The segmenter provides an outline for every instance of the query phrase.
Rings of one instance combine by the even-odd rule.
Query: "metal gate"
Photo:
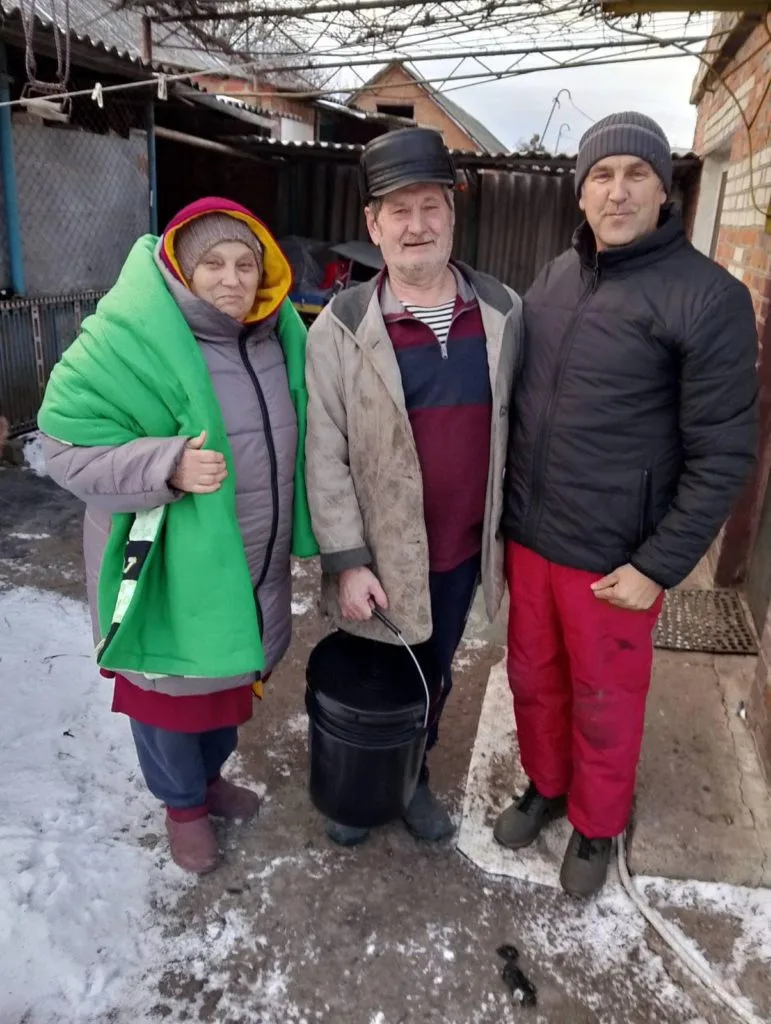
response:
[[[69,295],[0,301],[0,415],[4,415],[9,421],[12,436],[34,428],[38,411],[50,372],[64,351],[80,332],[83,319],[93,312],[103,292],[90,291]]]

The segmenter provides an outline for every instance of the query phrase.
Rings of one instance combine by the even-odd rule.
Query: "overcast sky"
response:
[[[521,60],[520,68],[551,68],[500,80],[489,79],[483,84],[466,85],[455,77],[481,73],[477,60],[446,61],[418,60],[413,66],[417,72],[484,123],[511,150],[544,131],[554,98],[563,89],[569,89],[575,106],[564,92],[560,97],[560,106],[552,117],[543,143],[548,152],[555,152],[559,134],[559,152],[575,153],[581,135],[593,121],[613,112],[631,109],[648,114],[661,124],[669,138],[673,150],[687,152],[692,146],[697,111],[688,102],[699,65],[697,57],[682,56],[674,46],[655,51],[678,56],[659,60],[639,60],[601,66],[551,70],[553,62],[579,59],[579,53],[530,54],[523,57],[485,57],[485,65],[496,73],[512,68],[512,61]],[[644,46],[650,44],[650,37],[704,39],[710,34],[714,15],[654,14],[636,28],[633,19],[624,19],[613,27],[593,16],[568,27],[552,16],[535,22],[528,33],[495,34],[479,51],[556,43],[624,42]],[[470,47],[462,37],[422,50],[425,55]],[[593,59],[607,59],[621,55],[622,50],[595,49]],[[355,69],[361,83],[376,71],[376,67]],[[694,43],[694,53],[702,50],[704,43]]]
[[[509,148],[516,148],[520,141],[542,133],[555,97],[561,88],[568,88],[576,105],[590,117],[598,119],[612,112],[631,109],[646,113],[660,123],[669,137],[673,150],[688,151],[692,145],[697,110],[689,102],[692,83],[698,69],[697,58],[684,58],[588,68],[543,72],[451,91],[449,96],[478,118]],[[578,140],[591,122],[572,106],[567,95],[562,94],[543,145],[553,152],[561,124],[567,123],[571,130],[563,129],[559,147],[562,152],[574,153]],[[426,78],[435,76],[436,67],[426,63],[419,68]]]

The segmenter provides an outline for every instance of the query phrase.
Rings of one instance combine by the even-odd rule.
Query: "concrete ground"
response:
[[[358,1024],[625,1024],[729,1024],[732,1019],[686,974],[613,883],[601,899],[587,904],[572,902],[553,886],[557,847],[542,854],[538,881],[524,880],[528,869],[504,870],[482,863],[491,817],[519,786],[510,735],[511,717],[500,666],[504,653],[501,624],[487,628],[475,613],[458,659],[455,691],[446,712],[441,742],[432,759],[432,783],[460,820],[465,806],[460,853],[455,843],[434,847],[414,842],[399,824],[382,829],[356,851],[335,849],[326,838],[306,792],[304,665],[322,630],[313,611],[317,568],[313,562],[295,566],[296,629],[292,649],[242,734],[234,771],[266,787],[264,808],[256,824],[223,828],[224,867],[196,883],[173,905],[152,908],[165,922],[165,955],[137,984],[158,994],[149,1020],[266,1024],[280,1021]],[[736,714],[750,675],[748,664],[667,653],[657,658],[630,863],[636,872],[679,879],[768,884],[768,794],[752,762],[743,720]],[[646,893],[753,1005],[759,1020],[771,1020],[771,990],[767,978],[769,900],[754,890],[646,881]],[[83,598],[79,504],[27,470],[0,468],[0,586],[36,586]],[[500,980],[496,947],[505,942],[518,946],[522,967],[538,989],[538,1007],[529,1011],[514,1004]],[[166,857],[161,811],[145,840],[159,865]],[[117,1010],[108,1019],[115,1024],[138,1020]],[[482,753],[494,755],[491,772],[479,768]],[[198,938],[194,958],[186,942]]]

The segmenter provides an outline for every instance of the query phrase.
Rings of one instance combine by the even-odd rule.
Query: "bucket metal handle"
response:
[[[391,619],[387,616],[375,605],[372,609],[372,615],[376,618],[391,632],[395,635],[404,646],[410,655],[417,669],[425,690],[426,702],[426,706],[423,729],[428,730],[428,725],[430,710],[430,691],[422,669],[411,647],[405,640],[400,630]]]

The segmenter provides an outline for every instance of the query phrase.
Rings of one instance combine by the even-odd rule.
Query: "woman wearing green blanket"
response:
[[[305,328],[287,297],[291,282],[290,267],[269,230],[246,209],[227,200],[209,197],[185,208],[173,219],[160,239],[146,235],[135,244],[117,281],[53,371],[39,416],[51,477],[86,502],[84,541],[88,590],[101,672],[114,680],[113,710],[127,714],[147,786],[164,804],[172,858],[181,868],[201,874],[216,868],[220,853],[209,815],[245,819],[259,811],[257,794],[223,780],[219,771],[237,745],[237,728],[251,717],[253,694],[287,650],[291,629],[291,553],[304,558],[316,553],[304,486],[305,384]]]

